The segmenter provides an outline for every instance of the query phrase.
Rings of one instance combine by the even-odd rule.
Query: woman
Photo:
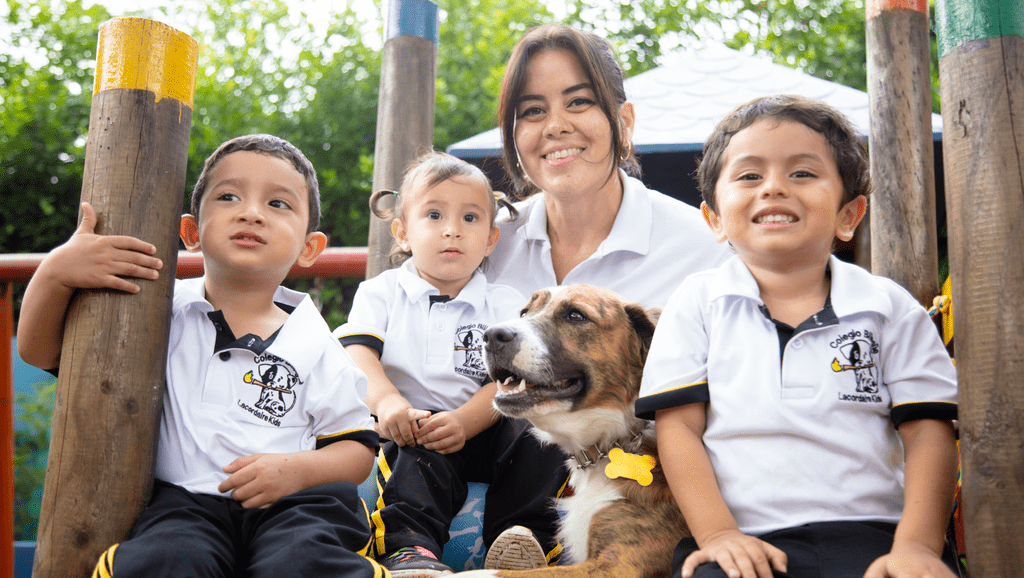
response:
[[[490,257],[486,273],[491,282],[511,285],[527,296],[540,287],[587,283],[611,289],[631,300],[650,306],[662,306],[687,274],[716,266],[727,258],[729,251],[715,242],[698,209],[647,188],[636,178],[641,173],[631,142],[635,119],[633,105],[626,100],[623,75],[610,42],[595,35],[560,25],[533,28],[516,44],[507,66],[499,99],[499,117],[503,138],[503,160],[522,202],[518,203],[519,220],[503,223],[499,245]]]

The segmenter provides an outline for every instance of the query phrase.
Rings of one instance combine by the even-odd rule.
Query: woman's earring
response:
[[[625,162],[629,159],[633,152],[632,148],[633,149],[631,141],[627,141],[625,150],[624,154],[620,154],[620,162]]]

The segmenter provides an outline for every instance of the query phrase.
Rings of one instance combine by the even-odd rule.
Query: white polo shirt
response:
[[[581,283],[593,284],[616,292],[627,299],[648,306],[663,306],[682,280],[689,274],[718,266],[733,253],[726,246],[716,243],[699,210],[685,203],[645,187],[643,183],[619,171],[624,187],[623,200],[610,233],[593,254],[567,274],[561,285]],[[538,289],[557,286],[551,255],[551,246],[547,231],[547,218],[543,192],[515,204],[520,214],[516,221],[500,220],[501,236],[494,252],[489,256],[485,272],[491,282],[509,285],[528,296]]]
[[[765,316],[756,281],[737,256],[718,269],[697,274],[685,280],[660,317],[645,368],[636,414],[649,418],[659,409],[707,401],[706,428],[703,438],[724,498],[742,532],[754,535],[811,522],[842,520],[899,520],[903,505],[903,450],[894,426],[918,418],[955,419],[956,374],[932,321],[910,294],[891,280],[871,275],[832,256],[830,306],[799,326],[781,354],[776,324]]]
[[[418,275],[412,258],[398,268],[385,271],[373,278],[359,284],[347,322],[335,330],[334,334],[343,345],[360,344],[372,347],[381,353],[381,363],[388,378],[414,408],[435,411],[454,410],[467,402],[488,379],[482,356],[482,332],[495,323],[517,317],[527,301],[520,293],[507,286],[488,284],[483,274],[477,271],[455,299],[439,296],[439,290]]]
[[[308,295],[279,287],[273,299],[294,309],[269,345],[260,338],[250,334],[234,340],[222,317],[205,298],[202,278],[175,281],[167,367],[167,384],[157,450],[156,478],[184,487],[193,493],[218,494],[217,487],[228,476],[221,469],[239,457],[260,453],[280,453],[312,450],[340,440],[355,440],[375,449],[378,440],[369,411],[364,402],[367,382],[365,376],[333,337]]]

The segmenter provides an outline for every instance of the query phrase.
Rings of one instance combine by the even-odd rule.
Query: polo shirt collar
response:
[[[711,301],[726,296],[737,296],[751,299],[761,304],[760,291],[756,281],[744,263],[737,255],[733,255],[716,270],[714,278],[710,286],[709,298]]]
[[[646,189],[641,182],[628,176],[620,168],[618,175],[623,184],[623,199],[610,233],[595,251],[594,256],[601,256],[617,251],[628,251],[645,256],[650,250],[653,215],[652,203]],[[539,193],[527,200],[526,225],[521,229],[527,240],[550,244],[547,229],[546,207],[544,201],[544,193]]]
[[[841,317],[862,312],[875,312],[886,318],[893,316],[894,308],[892,300],[888,293],[880,289],[874,275],[858,266],[843,262],[833,255],[829,258],[832,274],[831,294],[833,306],[837,316]]]
[[[205,292],[204,285],[205,277],[197,277],[199,278],[183,279],[178,281],[174,289],[174,298],[181,303],[183,308],[192,307],[196,308],[202,312],[208,312],[213,311],[213,307],[205,298]]]
[[[414,259],[409,259],[399,267],[398,282],[411,302],[418,302],[432,295],[440,295],[440,291],[428,282],[419,276],[414,264]],[[483,273],[477,268],[469,282],[451,302],[465,302],[476,311],[483,310],[486,293],[487,280]]]
[[[832,278],[830,293],[832,307],[837,317],[841,318],[852,314],[864,312],[875,312],[887,317],[892,314],[893,306],[891,299],[886,293],[878,289],[873,275],[858,266],[843,262],[832,254],[828,259]],[[743,297],[762,303],[758,286],[750,271],[738,256],[732,255],[716,272],[710,287],[710,300],[729,295]]]
[[[322,337],[331,335],[329,328],[308,294],[297,292],[280,286],[274,295],[274,301],[296,307],[279,331],[273,342],[265,351],[263,355],[272,354],[289,362],[295,369],[300,380],[305,381],[314,367],[323,356],[327,345],[331,340]]]
[[[279,331],[273,342],[263,353],[269,353],[288,361],[295,369],[300,379],[304,381],[314,366],[322,356],[328,340],[317,338],[317,325],[330,335],[326,323],[308,295],[283,287],[278,287],[272,300],[295,308]],[[203,315],[203,322],[211,323],[205,314],[214,310],[213,306],[205,299],[204,277],[179,281],[175,288],[175,297],[180,300],[184,308],[193,308]]]

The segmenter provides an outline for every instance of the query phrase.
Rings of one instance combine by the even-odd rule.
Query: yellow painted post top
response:
[[[871,20],[884,12],[902,10],[911,10],[923,13],[928,16],[928,0],[866,0],[866,19]]]
[[[110,89],[133,89],[146,90],[154,93],[156,101],[166,98],[175,99],[191,108],[193,106],[198,50],[197,42],[188,35],[160,22],[139,18],[117,18],[104,23],[100,29],[97,50],[97,61],[94,94]]]

